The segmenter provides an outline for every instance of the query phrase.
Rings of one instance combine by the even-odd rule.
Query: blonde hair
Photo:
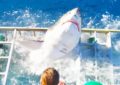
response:
[[[52,68],[47,68],[43,73],[41,76],[41,77],[40,81],[41,85],[58,85],[59,81],[59,74],[56,69]]]

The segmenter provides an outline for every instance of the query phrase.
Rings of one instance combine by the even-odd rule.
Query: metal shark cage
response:
[[[5,40],[6,41],[0,41],[0,45],[9,44],[10,46],[10,48],[7,56],[0,55],[0,60],[2,59],[6,59],[7,61],[7,63],[5,67],[5,71],[1,71],[0,74],[1,77],[2,75],[3,79],[0,77],[0,78],[3,83],[1,84],[6,85],[7,79],[8,74],[10,66],[12,55],[13,57],[13,51],[15,44],[16,39],[18,35],[21,36],[22,36],[22,32],[32,32],[32,36],[36,37],[36,32],[41,32],[45,33],[47,30],[47,28],[31,27],[0,27],[0,34],[3,34],[4,32]],[[101,33],[105,34],[105,36],[106,38],[104,43],[99,43],[103,46],[105,46],[109,49],[108,50],[104,49],[104,53],[107,57],[108,58],[109,56],[108,62],[112,63],[111,58],[111,33],[115,33],[120,32],[120,30],[105,29],[101,29],[87,28],[83,28],[81,31],[81,40],[80,40],[82,44],[82,38],[83,40],[86,35],[89,36],[91,36],[95,38],[96,39],[100,32]],[[120,73],[114,73],[114,70],[120,70],[120,67],[113,67],[113,65],[110,65],[110,69],[106,70],[110,72],[109,77],[110,75],[110,81],[109,85],[120,85]],[[97,61],[96,61],[95,62],[95,68],[97,69],[93,71],[95,72],[91,72],[87,71],[89,69],[84,68],[84,72],[85,70],[86,72],[84,76],[87,75],[95,75],[95,79],[98,80],[99,80],[98,76],[98,68],[97,70],[98,66],[99,66]],[[98,47],[100,47],[97,44],[94,44],[94,52],[95,60],[98,60],[96,59],[99,58],[100,54],[99,52],[100,52]],[[101,76],[104,74],[104,67],[99,69],[100,70],[102,70],[100,74],[100,71],[99,73]],[[93,39],[91,37],[90,44],[92,43],[92,45],[95,41],[95,43],[97,42]],[[9,32],[12,36],[11,37],[13,38],[9,39]],[[84,81],[88,81],[86,79],[82,77]],[[104,58],[104,57],[105,56],[101,57]],[[94,42],[92,41],[94,40]],[[89,34],[86,34],[87,33]]]

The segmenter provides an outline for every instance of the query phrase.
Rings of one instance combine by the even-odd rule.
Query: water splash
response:
[[[8,83],[9,82],[11,82],[12,85],[21,84],[25,84],[37,85],[39,81],[39,74],[45,69],[48,64],[41,64],[37,67],[41,67],[42,68],[37,69],[37,71],[32,69],[35,69],[30,67],[31,66],[32,66],[34,62],[32,63],[30,63],[30,61],[27,56],[27,53],[23,52],[20,52],[21,55],[17,54],[13,58],[11,68],[9,75]],[[3,26],[30,26],[34,27],[39,26],[46,26],[46,27],[51,25],[55,23],[56,21],[56,19],[50,19],[51,15],[47,14],[49,13],[45,13],[41,11],[40,11],[36,13],[31,13],[31,11],[27,9],[25,10],[20,10],[9,12],[4,12],[4,15],[0,21],[0,25]],[[95,63],[88,54],[87,59],[83,58],[79,54],[78,56],[80,57],[81,69],[79,69],[73,65],[78,65],[80,64],[75,64],[74,60],[72,59],[66,59],[64,63],[63,60],[56,61],[52,64],[49,66],[54,66],[56,69],[60,71],[60,75],[64,78],[66,82],[70,82],[74,84],[75,84],[74,81],[76,81],[76,75],[79,74],[78,71],[79,70],[84,69],[84,66],[82,65],[86,65],[89,68],[95,69],[94,62]],[[97,17],[93,18],[89,18],[87,23],[84,22],[85,19],[83,19],[83,24],[85,24],[84,28],[85,27],[88,27],[93,28],[91,27],[99,28],[116,29],[120,29],[120,17],[115,17],[113,16],[108,13],[100,16],[101,17],[98,22],[95,21],[99,19]],[[113,47],[114,55],[117,56],[116,59],[113,59],[114,63],[115,62],[118,60],[120,60],[120,55],[119,57],[120,49],[119,51],[120,47],[119,43],[120,38],[120,34],[112,34],[112,40],[113,38],[112,44],[113,42]],[[80,74],[81,81],[84,82],[85,82],[85,78],[84,75]],[[95,76],[87,76],[85,77],[89,79],[87,80],[94,79],[95,79]],[[10,17],[7,19],[5,19],[7,15],[8,16]],[[72,54],[72,58],[76,55],[77,54],[73,55]],[[66,65],[70,66],[68,67],[70,68],[66,68]],[[100,80],[106,79],[105,77],[102,79]],[[60,17],[58,14],[57,17]],[[104,75],[107,76],[109,77],[109,75]],[[34,78],[34,79],[32,78],[33,76]],[[40,66],[44,66],[42,67]],[[81,70],[83,71],[85,70]],[[80,83],[82,84],[84,83]],[[85,63],[86,62],[88,63]],[[76,68],[73,68],[74,67]],[[60,70],[61,69],[63,70]],[[74,74],[71,74],[72,73]],[[25,75],[26,74],[28,75]],[[22,80],[23,79],[25,80]]]
[[[0,16],[1,18],[0,22],[0,26],[18,26],[16,27],[21,26],[36,27],[45,27],[50,26],[55,23],[56,20],[53,18],[51,20],[51,16],[53,15],[40,11],[38,11],[34,13],[29,10],[31,9],[27,9],[25,10],[17,10],[4,12],[3,15]],[[57,18],[56,16],[55,18]]]

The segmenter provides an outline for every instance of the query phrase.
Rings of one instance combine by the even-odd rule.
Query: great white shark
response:
[[[43,42],[41,47],[38,49],[30,52],[30,57],[32,58],[39,57],[43,59],[58,59],[62,57],[71,51],[78,43],[80,38],[81,28],[81,22],[80,13],[78,8],[76,8],[72,10],[63,15],[60,19],[54,26],[53,28],[47,31],[45,35],[44,42]]]

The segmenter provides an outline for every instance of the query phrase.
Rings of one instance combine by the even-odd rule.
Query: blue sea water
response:
[[[120,29],[120,0],[0,0],[0,26],[20,26],[25,27],[23,26],[42,27],[48,27],[54,25],[54,24],[63,14],[72,9],[76,7],[78,7],[80,10],[82,21],[82,28],[85,27],[92,28],[90,27],[96,28],[100,28],[105,29],[103,28],[116,29]],[[16,76],[11,80],[12,79],[8,79],[8,82],[10,82],[6,85],[13,85],[13,83],[19,85],[34,85],[34,84],[38,85],[39,80],[39,76],[35,76],[34,74],[29,74],[25,72],[20,71],[20,69],[17,69],[17,71],[12,73],[11,71],[11,75],[8,77],[11,78],[12,76]],[[112,36],[112,40],[113,48],[116,59],[112,59],[115,61],[120,59],[119,57],[120,51],[120,36],[119,38],[120,34],[118,33],[113,35]],[[16,75],[19,73],[16,72],[21,72],[20,75]],[[120,63],[118,63],[116,64],[120,64]],[[17,82],[16,80],[17,78]],[[18,82],[20,83],[17,83]]]
[[[111,15],[113,19],[113,20],[120,16],[120,12],[120,8],[119,10],[120,4],[119,0],[98,0],[70,0],[50,0],[16,0],[1,0],[0,5],[0,25],[3,26],[28,26],[32,24],[30,22],[26,24],[24,23],[28,20],[29,22],[30,18],[35,24],[36,22],[36,26],[49,26],[54,24],[56,20],[58,20],[60,16],[66,12],[76,7],[80,8],[82,20],[82,26],[85,27],[86,25],[91,19],[94,20],[93,23],[95,27],[103,27],[101,26],[102,24],[101,19],[103,14],[107,15]],[[26,21],[23,22],[23,16],[27,11],[29,15],[24,17]]]

